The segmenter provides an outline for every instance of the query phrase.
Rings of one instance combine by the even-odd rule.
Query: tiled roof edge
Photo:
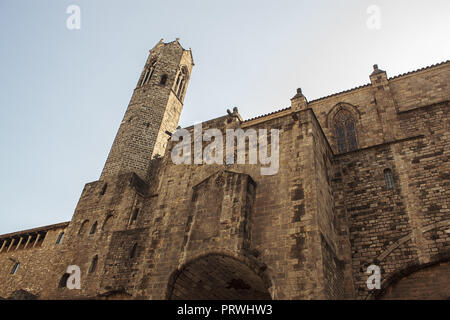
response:
[[[396,79],[411,74],[429,69],[435,67],[443,65],[450,62],[450,60],[447,60],[442,62],[411,71],[398,75],[388,78],[388,80]],[[367,87],[371,85],[372,84],[368,83],[363,85],[349,89],[339,92],[332,94],[316,99],[309,101],[308,100],[308,104],[326,99],[335,96],[353,91]],[[244,121],[244,123],[248,122],[278,113],[288,110],[290,107],[275,111],[248,119]]]
[[[40,227],[24,230],[11,233],[4,234],[0,235],[0,239],[16,236],[22,234],[32,233],[37,232],[46,231],[54,229],[66,227],[69,225],[70,221],[66,221],[68,222],[64,222],[56,224]]]

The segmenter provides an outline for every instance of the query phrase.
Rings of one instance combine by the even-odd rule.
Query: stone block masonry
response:
[[[225,137],[226,129],[277,129],[279,133],[279,171],[273,175],[262,175],[259,164],[249,164],[248,150],[245,164],[174,164],[171,158],[172,142],[169,135],[176,130],[193,66],[192,53],[176,42],[159,42],[150,52],[108,156],[100,179],[85,185],[71,221],[54,225],[0,236],[0,297],[17,299],[379,299],[449,299],[450,226],[449,103],[450,62],[445,62],[391,78],[375,65],[368,84],[312,101],[307,100],[300,88],[291,100],[291,107],[246,121],[242,120],[237,111],[202,123],[202,130],[219,129]],[[64,282],[68,265],[79,265],[81,273],[81,289],[70,290]],[[381,290],[368,290],[366,283],[368,266],[374,264],[381,268]],[[276,143],[268,136],[268,144]]]

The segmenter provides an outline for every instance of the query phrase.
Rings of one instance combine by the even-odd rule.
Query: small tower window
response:
[[[135,208],[131,217],[131,221],[129,222],[134,223],[136,221],[139,213],[139,208]]]
[[[146,84],[148,80],[150,72],[147,68],[143,81],[142,80],[142,85]]]
[[[79,234],[78,232],[79,235],[83,235],[86,230],[87,226],[87,225],[89,222],[89,220],[85,220],[85,222],[84,220],[79,230]]]
[[[105,183],[102,188],[100,192],[101,197],[103,195],[104,195],[107,189],[107,183]]]
[[[177,95],[180,96],[181,94],[182,89],[184,84],[184,79],[183,77],[178,88],[178,90]]]
[[[130,259],[133,259],[135,257],[137,248],[137,244],[134,244],[134,245],[131,250],[130,253]]]
[[[180,99],[182,99],[184,92],[186,83],[188,79],[188,72],[186,67],[184,65],[179,72],[177,78],[176,82],[174,86],[174,91],[179,98]]]
[[[13,267],[11,271],[12,276],[13,275],[16,274],[20,266],[20,263],[18,262],[16,262]]]
[[[70,274],[68,273],[66,273],[61,277],[58,288],[65,288],[67,286],[67,282],[70,276]]]
[[[385,169],[384,171],[384,175],[387,189],[390,190],[394,188],[394,180],[393,176],[392,171],[391,169]]]
[[[91,273],[95,272],[97,266],[98,260],[98,255],[96,255],[92,260],[89,270],[89,273]]]
[[[161,85],[165,85],[167,81],[168,76],[165,74],[163,75],[162,76],[160,82]]]
[[[181,73],[179,73],[177,77],[176,84],[175,83],[175,88],[177,88],[180,81],[181,75]]]
[[[61,232],[58,237],[56,243],[57,244],[61,244],[63,240],[64,236],[64,232]]]
[[[90,233],[88,234],[92,234],[91,235],[95,233],[97,228],[97,221],[95,221],[90,230]]]
[[[111,221],[113,216],[110,213],[105,219],[104,224],[103,222],[102,230],[104,231],[108,231],[110,229]]]
[[[142,85],[143,85],[147,84],[150,80],[153,74],[155,68],[156,62],[156,60],[152,60],[152,61],[149,66],[146,70],[142,81],[141,84]]]
[[[357,149],[356,135],[355,128],[355,122],[350,112],[345,110],[341,110],[336,114],[334,123],[335,129],[337,147],[339,153],[345,152],[352,151]]]
[[[183,82],[183,84],[181,88],[180,95],[181,98],[182,96],[183,98],[185,89],[186,83],[187,82]]]

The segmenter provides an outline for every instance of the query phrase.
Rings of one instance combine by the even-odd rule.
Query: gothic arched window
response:
[[[179,98],[182,99],[183,95],[184,95],[185,87],[188,77],[188,72],[186,67],[184,65],[179,72],[176,82],[175,81],[174,91]]]
[[[156,62],[156,60],[152,60],[146,70],[144,74],[144,76],[142,80],[141,85],[143,85],[147,84],[150,80],[153,74],[155,68]]]
[[[335,116],[334,120],[334,124],[336,137],[337,148],[339,153],[356,150],[357,149],[357,145],[355,127],[355,121],[352,115],[349,111],[344,110],[340,110]]]

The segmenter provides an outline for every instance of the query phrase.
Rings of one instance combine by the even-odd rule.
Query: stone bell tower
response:
[[[133,172],[146,181],[151,159],[158,155],[163,155],[170,136],[166,133],[173,133],[177,127],[193,64],[194,66],[191,50],[186,50],[180,45],[178,37],[175,41],[166,44],[162,40],[151,50],[146,63],[141,74],[112,146],[100,178],[101,180],[106,177],[126,173]]]

